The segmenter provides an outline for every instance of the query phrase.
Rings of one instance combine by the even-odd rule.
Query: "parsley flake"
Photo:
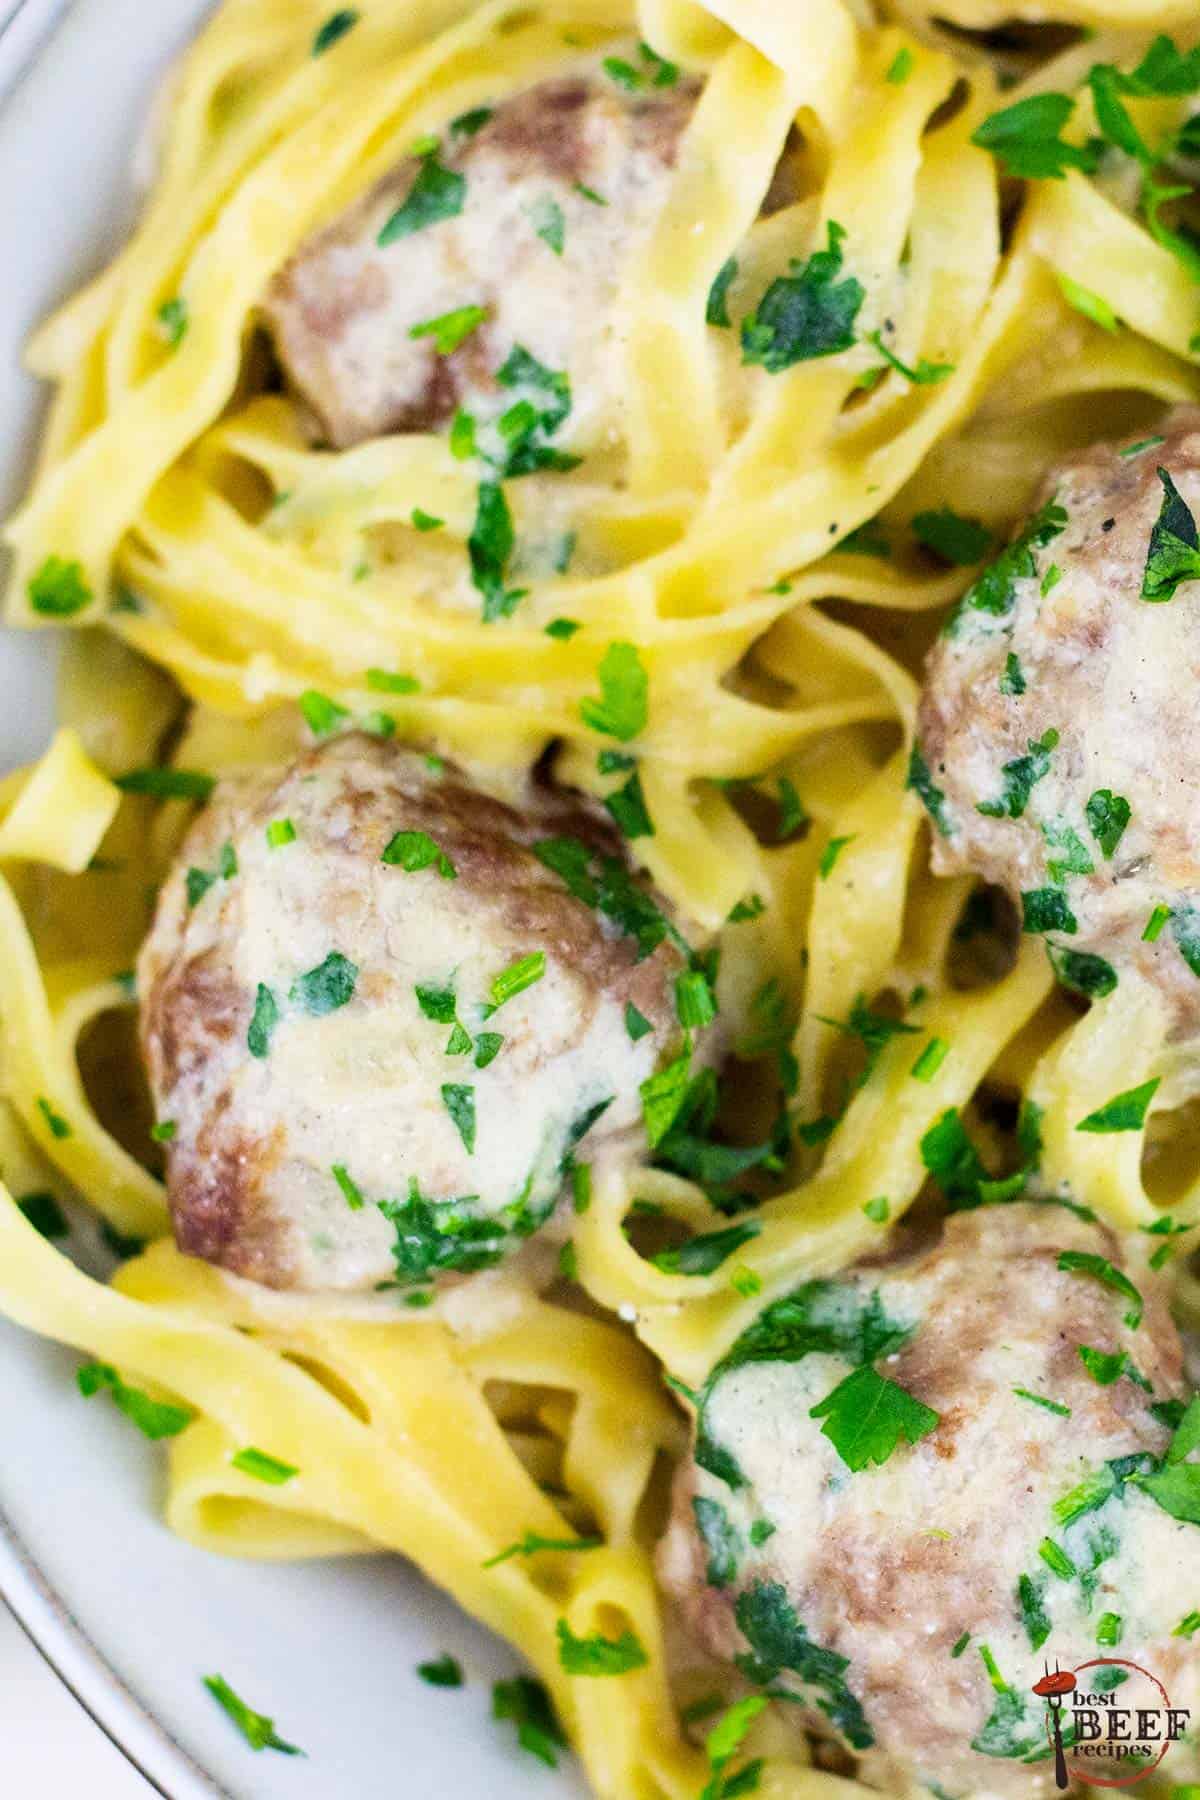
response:
[[[634,1631],[627,1629],[614,1641],[599,1633],[581,1639],[574,1635],[566,1618],[559,1618],[556,1628],[560,1665],[567,1674],[576,1677],[618,1676],[647,1666],[649,1659]]]
[[[1110,1133],[1142,1129],[1150,1102],[1160,1085],[1161,1077],[1155,1077],[1138,1086],[1121,1093],[1089,1115],[1076,1126],[1076,1130],[1094,1133]]]
[[[885,1463],[904,1439],[911,1447],[935,1429],[940,1416],[908,1393],[902,1386],[879,1375],[869,1364],[864,1364],[847,1376],[822,1402],[810,1409],[810,1417],[825,1419],[822,1431],[847,1467],[854,1471]]]
[[[645,728],[648,715],[648,678],[636,646],[623,640],[609,644],[598,670],[601,698],[583,698],[580,704],[580,713],[585,724],[595,731],[626,741],[636,738]]]
[[[377,237],[378,247],[385,248],[398,240],[460,214],[465,200],[466,178],[460,173],[446,168],[439,162],[436,146],[421,157],[419,170],[405,200],[388,218]]]
[[[52,555],[47,557],[29,580],[27,590],[32,609],[45,617],[71,617],[91,603],[94,596],[84,577],[80,562]]]
[[[111,1365],[95,1362],[81,1366],[76,1373],[80,1393],[87,1399],[103,1389],[109,1392],[115,1406],[148,1438],[155,1441],[178,1435],[190,1424],[194,1415],[189,1408],[154,1400],[141,1390],[128,1386]]]
[[[1140,596],[1153,604],[1172,600],[1180,583],[1200,578],[1200,539],[1193,514],[1179,493],[1168,471],[1160,466],[1157,473],[1164,490],[1164,497],[1158,517],[1152,529]]]
[[[317,30],[312,43],[311,53],[314,57],[324,54],[356,25],[360,16],[357,9],[346,8],[333,12]]]
[[[204,1685],[230,1718],[253,1751],[271,1749],[290,1756],[304,1755],[301,1750],[278,1736],[273,1720],[251,1709],[219,1674],[204,1677]]]
[[[791,260],[789,276],[774,279],[756,309],[742,323],[743,363],[762,366],[770,373],[780,373],[800,362],[834,354],[851,347],[855,340],[853,328],[864,299],[864,290],[858,279],[835,280],[842,268],[842,247],[846,234],[839,223],[828,221],[826,250],[815,252],[806,262]]]

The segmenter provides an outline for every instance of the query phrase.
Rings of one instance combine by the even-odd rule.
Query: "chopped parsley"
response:
[[[90,1398],[103,1389],[108,1390],[115,1406],[148,1438],[155,1441],[178,1435],[190,1424],[194,1415],[189,1408],[154,1400],[145,1392],[127,1385],[112,1365],[95,1362],[80,1366],[76,1374],[80,1394]]]
[[[411,831],[401,830],[394,835],[383,852],[381,861],[390,866],[398,866],[409,872],[420,872],[431,867],[436,867],[438,874],[444,879],[455,879],[457,874],[455,866],[448,856],[425,831]]]
[[[494,1683],[492,1693],[492,1717],[498,1721],[508,1720],[516,1724],[519,1746],[551,1768],[558,1767],[558,1749],[567,1747],[567,1740],[555,1713],[550,1696],[543,1683],[527,1675],[519,1675],[511,1680]]]
[[[474,1209],[474,1196],[439,1202],[422,1197],[416,1179],[410,1179],[407,1201],[384,1200],[379,1203],[380,1212],[394,1228],[397,1237],[391,1248],[398,1286],[405,1287],[427,1284],[435,1272],[446,1270],[467,1273],[494,1266],[501,1258],[508,1238],[504,1219],[479,1215]]]
[[[272,849],[283,847],[296,841],[297,835],[294,824],[290,818],[282,818],[270,822],[266,829],[265,836],[268,847]]]
[[[946,563],[957,566],[972,566],[982,561],[993,545],[993,535],[978,519],[962,516],[949,507],[918,513],[911,521],[911,529],[918,540]]]
[[[90,604],[94,596],[85,579],[80,562],[52,555],[47,557],[29,580],[27,590],[32,609],[44,617],[72,617]]]
[[[150,796],[160,799],[184,799],[201,802],[207,800],[216,784],[215,777],[202,772],[168,767],[146,767],[132,770],[115,778],[115,785],[124,792]]]
[[[757,1685],[771,1685],[785,1668],[817,1691],[819,1707],[856,1750],[868,1749],[876,1742],[862,1706],[843,1678],[850,1660],[813,1641],[795,1611],[781,1583],[760,1581],[738,1595],[735,1610],[736,1623],[750,1646],[750,1654],[739,1654],[735,1659],[741,1672]]]
[[[1065,876],[1073,874],[1089,874],[1094,872],[1094,864],[1080,836],[1070,824],[1061,820],[1041,824],[1041,829],[1048,848],[1061,852],[1059,856],[1047,859],[1047,871],[1052,882],[1060,886],[1065,884]]]
[[[862,1210],[865,1216],[874,1223],[883,1224],[888,1222],[890,1215],[890,1205],[886,1196],[878,1196],[864,1204]]]
[[[636,738],[645,728],[648,715],[648,678],[636,646],[623,640],[609,644],[598,670],[601,698],[584,698],[580,704],[580,713],[585,724],[595,731],[626,741]]]
[[[898,52],[886,72],[885,78],[888,83],[896,86],[903,85],[911,74],[915,59],[912,49],[905,45]]]
[[[311,54],[316,57],[325,53],[355,26],[360,16],[357,9],[345,8],[332,13],[317,30],[312,43]]]
[[[923,1049],[912,1066],[911,1074],[914,1079],[927,1083],[932,1081],[944,1062],[951,1046],[943,1039],[935,1035]]]
[[[518,1556],[526,1557],[547,1552],[581,1552],[602,1548],[605,1541],[603,1537],[596,1536],[565,1539],[547,1537],[529,1530],[521,1539],[510,1544],[482,1564],[482,1568],[489,1569]]]
[[[423,1662],[416,1666],[416,1672],[419,1678],[429,1685],[442,1688],[461,1688],[464,1684],[464,1674],[460,1661],[448,1653],[443,1653],[440,1657]]]
[[[559,617],[549,622],[544,629],[546,635],[557,640],[566,641],[573,637],[582,627],[579,621],[564,617]]]
[[[1106,960],[1090,952],[1080,952],[1047,943],[1047,953],[1057,979],[1062,986],[1089,999],[1106,998],[1118,985],[1117,971]]]
[[[1016,598],[1015,582],[1035,577],[1037,572],[1035,552],[1061,534],[1066,527],[1068,515],[1052,496],[1026,523],[1020,532],[976,579],[947,623],[946,632],[951,635],[961,627],[967,615],[973,611],[996,618],[1005,617],[1013,608]]]
[[[819,1404],[810,1409],[810,1417],[824,1419],[822,1431],[847,1467],[856,1472],[870,1465],[885,1464],[903,1439],[911,1446],[934,1430],[940,1415],[917,1400],[900,1385],[879,1375],[871,1365],[862,1365],[850,1374]]]
[[[373,667],[366,671],[366,686],[373,691],[404,695],[416,693],[420,688],[420,682],[411,674],[400,672],[393,672]],[[428,529],[428,526],[419,528]]]
[[[1059,1254],[1057,1266],[1060,1271],[1077,1273],[1096,1280],[1105,1287],[1131,1301],[1131,1309],[1124,1317],[1124,1323],[1132,1330],[1137,1329],[1141,1321],[1143,1303],[1141,1293],[1129,1278],[1106,1258],[1092,1252],[1064,1251]]]
[[[1071,936],[1077,932],[1077,922],[1061,889],[1055,886],[1021,892],[1022,930],[1028,933],[1042,933],[1058,930]]]
[[[838,836],[830,839],[822,852],[818,865],[818,879],[825,880],[831,874],[842,852],[854,839],[857,834],[851,834],[846,836]]]
[[[175,295],[163,302],[157,310],[156,317],[159,326],[169,346],[173,349],[178,347],[187,332],[189,320],[187,302],[181,295]]]
[[[762,1228],[758,1221],[750,1220],[737,1225],[695,1236],[682,1246],[661,1251],[651,1258],[653,1265],[665,1273],[689,1276],[705,1276],[711,1274],[746,1244],[759,1235]]]
[[[495,1059],[503,1045],[504,1039],[502,1034],[494,1032],[484,1032],[477,1034],[474,1043],[474,1066],[480,1070],[486,1068]]]
[[[548,193],[539,197],[530,208],[530,216],[536,236],[554,253],[561,258],[565,247],[566,223],[562,208],[552,195]]]
[[[868,334],[867,340],[878,350],[888,364],[913,385],[931,385],[939,383],[954,372],[955,365],[950,364],[932,363],[922,357],[914,368],[904,362],[885,344],[881,331],[877,330]]]
[[[645,1667],[649,1660],[645,1650],[634,1632],[627,1628],[615,1641],[599,1633],[583,1638],[574,1635],[566,1618],[560,1618],[556,1626],[559,1648],[559,1662],[565,1673],[575,1677],[617,1676]]]
[[[474,1154],[476,1138],[476,1122],[475,1091],[473,1086],[461,1084],[443,1084],[440,1090],[443,1104],[469,1154]]]
[[[717,1013],[717,1002],[707,975],[703,969],[695,968],[686,971],[677,976],[674,984],[677,1016],[684,1029],[701,1029],[712,1023]]]
[[[378,247],[385,248],[398,240],[460,214],[465,200],[466,178],[460,173],[446,168],[439,162],[436,141],[433,148],[421,155],[419,170],[405,200],[388,218],[377,237]]]
[[[1200,1445],[1200,1395],[1194,1395],[1183,1414],[1161,1465],[1148,1474],[1137,1475],[1138,1484],[1171,1516],[1180,1521],[1200,1524],[1200,1464],[1186,1460]],[[1191,1631],[1184,1633],[1181,1625],[1179,1634],[1191,1636]]]
[[[487,317],[487,308],[479,305],[465,305],[414,325],[409,330],[409,338],[417,340],[432,336],[436,355],[450,356],[474,333]],[[435,528],[443,521],[436,521],[418,526],[419,531]],[[428,519],[428,515],[421,514],[422,518]]]
[[[283,1740],[276,1732],[274,1720],[251,1709],[219,1674],[204,1677],[204,1685],[233,1722],[251,1748],[255,1752],[270,1749],[292,1756],[305,1754],[297,1747]]]
[[[1018,1386],[1013,1388],[1014,1395],[1040,1407],[1059,1416],[1066,1417],[1071,1417],[1071,1408],[1065,1404],[1035,1393],[1023,1387]]]
[[[1103,1647],[1114,1647],[1118,1645],[1123,1634],[1124,1621],[1120,1615],[1112,1612],[1105,1612],[1097,1623],[1096,1638],[1097,1645]]]
[[[1020,697],[1026,692],[1027,681],[1016,653],[1010,651],[1007,655],[1004,671],[999,680],[999,691],[1009,697]]]
[[[622,859],[595,855],[578,838],[558,837],[539,840],[532,845],[533,855],[560,878],[573,898],[600,912],[636,941],[639,961],[650,955],[664,939],[668,939],[687,956],[689,945],[647,892],[638,887]]]
[[[268,1056],[271,1036],[279,1021],[280,1016],[278,1003],[272,989],[265,984],[259,983],[256,990],[255,1006],[247,1033],[247,1047],[252,1056],[262,1059]]]
[[[855,1084],[859,1088],[866,1084],[884,1050],[895,1037],[905,1035],[919,1035],[920,1028],[892,1018],[886,1014],[874,1012],[866,1003],[862,994],[855,998],[846,1021],[822,1015],[816,1015],[820,1022],[860,1040],[866,1053],[865,1065]]]
[[[1076,1126],[1076,1130],[1094,1133],[1108,1133],[1139,1130],[1143,1127],[1149,1105],[1160,1084],[1161,1077],[1155,1077],[1134,1088],[1123,1092],[1089,1115]]]
[[[235,1469],[269,1485],[282,1486],[300,1473],[298,1468],[253,1447],[249,1447],[236,1453],[230,1461]]]
[[[192,866],[186,871],[185,884],[186,901],[189,909],[193,909],[215,883],[217,878],[215,874],[198,867]]]
[[[1180,583],[1200,578],[1200,539],[1193,514],[1179,493],[1168,471],[1160,466],[1157,473],[1164,490],[1164,497],[1158,517],[1152,529],[1140,596],[1145,600],[1156,603],[1172,600]]]
[[[930,769],[918,743],[914,742],[911,751],[905,787],[915,792],[925,807],[935,827],[942,836],[950,837],[955,829],[947,812],[944,791],[934,783]]]
[[[1089,827],[1105,859],[1111,859],[1131,818],[1131,808],[1127,799],[1107,789],[1101,789],[1092,793],[1086,804],[1086,815]]]
[[[1041,1648],[1050,1635],[1051,1623],[1043,1602],[1044,1587],[1029,1576],[1022,1574],[1018,1582],[1017,1594],[1019,1613],[1031,1647],[1035,1651]]]
[[[749,922],[763,915],[766,909],[766,903],[758,893],[753,893],[736,903],[729,913],[727,923]]]
[[[741,335],[744,362],[777,374],[803,361],[837,353],[852,346],[855,340],[853,328],[864,299],[864,289],[857,279],[836,280],[842,269],[842,246],[846,233],[839,223],[828,221],[826,250],[815,252],[806,262],[791,260],[789,275],[774,279],[754,312],[743,321]]]
[[[545,952],[536,951],[519,958],[493,979],[489,991],[489,1003],[484,1016],[489,1016],[508,1001],[543,979],[546,967]]]
[[[1127,1350],[1095,1350],[1089,1345],[1078,1345],[1079,1359],[1094,1382],[1102,1388],[1112,1388],[1113,1381],[1118,1381],[1130,1365],[1130,1355]]]
[[[1049,771],[1051,753],[1059,741],[1059,732],[1050,728],[1039,740],[1027,739],[1027,753],[1002,765],[1003,786],[998,799],[977,803],[976,812],[989,817],[1017,819],[1024,814],[1034,787]]]
[[[1075,109],[1075,102],[1066,95],[1051,92],[1032,95],[989,116],[972,135],[971,143],[994,154],[1007,174],[1025,179],[1063,178],[1068,167],[1090,173],[1097,165],[1097,152],[1092,146],[1078,147],[1064,142],[1060,134]]]
[[[494,117],[494,108],[484,105],[464,112],[451,121],[450,129],[452,136],[472,138]]]
[[[1043,1562],[1061,1579],[1070,1581],[1075,1579],[1080,1573],[1075,1564],[1063,1549],[1053,1540],[1048,1537],[1043,1539],[1038,1548],[1038,1553]]]
[[[692,1501],[692,1508],[697,1530],[708,1553],[705,1580],[710,1587],[726,1587],[736,1577],[740,1555],[743,1549],[742,1541],[725,1508],[717,1501],[697,1494]]]
[[[1153,908],[1141,935],[1142,941],[1154,943],[1160,935],[1164,926],[1172,918],[1172,909],[1164,904],[1160,903]]]
[[[361,1210],[365,1204],[362,1192],[350,1176],[345,1166],[341,1164],[332,1165],[331,1172],[349,1208],[355,1211]]]
[[[716,328],[728,329],[732,327],[732,321],[728,309],[728,296],[729,290],[738,273],[738,263],[736,257],[730,257],[718,272],[710,288],[706,305],[706,324]]]
[[[498,483],[489,481],[479,484],[475,519],[467,543],[472,582],[483,598],[482,618],[486,623],[510,616],[528,589],[508,589],[505,580],[506,569],[516,543],[511,512],[502,488]]]
[[[1056,271],[1057,280],[1064,298],[1070,306],[1088,318],[1101,329],[1111,334],[1118,333],[1120,321],[1111,306],[1098,294],[1077,282],[1061,271]]]
[[[963,1632],[951,1649],[950,1654],[952,1658],[959,1659],[970,1643],[970,1632]]]
[[[639,772],[635,770],[620,788],[606,796],[603,803],[622,835],[628,840],[655,835],[655,829],[647,808]]]
[[[356,965],[339,952],[332,950],[319,965],[297,977],[289,991],[289,998],[313,1016],[324,1016],[346,1005],[354,994],[359,970]]]
[[[627,1033],[631,1041],[636,1043],[642,1038],[652,1032],[654,1028],[650,1020],[631,1002],[627,1002],[624,1011],[624,1017]]]
[[[350,716],[348,710],[321,692],[310,689],[301,694],[298,703],[302,714],[309,728],[315,736],[327,735],[336,729]]]
[[[155,1123],[151,1128],[150,1135],[153,1141],[161,1143],[171,1142],[175,1138],[177,1129],[176,1122],[172,1120],[166,1120]]]

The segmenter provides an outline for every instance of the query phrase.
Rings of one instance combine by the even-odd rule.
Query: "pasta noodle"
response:
[[[1044,1182],[1080,1194],[1121,1230],[1150,1226],[1164,1211],[1151,1175],[1190,1127],[1185,1106],[1113,1141],[1074,1130],[1111,1093],[1170,1070],[1167,1024],[1155,994],[1133,982],[1090,1013],[1065,1004],[1041,948],[1026,940],[1008,972],[964,986],[952,967],[971,883],[928,875],[923,809],[906,784],[922,651],[966,577],[919,552],[912,517],[948,505],[1000,534],[1024,511],[1045,464],[1110,428],[1135,431],[1165,404],[1200,399],[1195,275],[1092,175],[1033,182],[1014,220],[993,157],[971,138],[998,105],[1061,89],[1078,97],[1071,142],[1096,130],[1086,71],[1163,29],[1195,30],[1191,0],[1054,0],[1051,21],[1099,33],[1032,66],[1005,97],[987,29],[1048,16],[1043,4],[851,5],[839,0],[376,0],[332,56],[311,55],[325,0],[225,0],[172,77],[153,186],[130,243],[35,335],[29,362],[55,393],[30,494],[9,524],[11,625],[69,625],[60,730],[40,762],[0,784],[1,1090],[0,1306],[20,1324],[69,1344],[195,1415],[169,1449],[167,1519],[185,1539],[229,1555],[295,1558],[395,1549],[521,1650],[544,1681],[596,1792],[620,1800],[694,1800],[712,1771],[679,1724],[651,1558],[665,1465],[683,1451],[683,1423],[658,1370],[696,1386],[767,1300],[851,1264],[878,1240],[867,1205],[885,1194],[894,1221],[921,1195],[925,1134],[989,1084],[1041,1108]],[[652,699],[637,766],[654,831],[637,848],[658,888],[709,933],[752,895],[760,911],[724,935],[721,1006],[735,1044],[762,1034],[766,982],[781,1019],[754,1056],[794,1055],[796,1121],[837,1130],[799,1142],[730,1273],[668,1274],[637,1247],[635,1201],[698,1233],[723,1222],[699,1185],[661,1169],[598,1170],[572,1239],[589,1311],[489,1274],[475,1316],[447,1299],[426,1315],[302,1306],[188,1260],[170,1244],[162,1182],[86,1084],[80,1045],[136,1003],[128,973],[189,810],[114,786],[178,725],[175,761],[219,776],[284,758],[302,742],[295,701],[315,688],[357,719],[380,706],[368,669],[411,670],[412,690],[385,701],[401,738],[520,773],[557,742],[561,780],[605,797],[581,703],[611,643],[636,645]],[[638,37],[705,79],[662,214],[626,269],[617,302],[623,442],[572,471],[511,486],[517,543],[553,516],[577,545],[571,568],[517,568],[526,596],[512,618],[485,622],[462,592],[477,483],[442,435],[384,435],[342,451],[312,447],[300,401],[256,377],[254,334],[263,291],[300,242],[450,118]],[[773,275],[836,244],[865,295],[853,347],[776,372],[742,366],[736,334],[705,323],[713,284],[734,259],[729,299],[740,316]],[[847,1102],[844,1042],[828,1021],[918,989],[923,1030],[954,1048],[930,1081],[911,1081],[912,1046],[897,1035]],[[36,1189],[84,1200],[114,1232],[147,1242],[102,1284],[37,1235],[10,1197]],[[556,1654],[560,1619],[577,1634],[635,1632],[648,1661],[618,1683],[572,1678]],[[776,1744],[763,1723],[768,1800],[848,1800],[857,1785]],[[753,829],[745,791],[769,778],[802,794],[809,832],[781,845]],[[603,1540],[591,1553],[489,1562],[528,1533]],[[792,133],[802,191],[764,216],[761,201]],[[302,1471],[269,1488],[232,1465],[250,1443]],[[38,574],[56,559],[78,582],[73,606],[38,610]],[[1177,1224],[1200,1224],[1200,1183],[1184,1157],[1169,1207]],[[1070,305],[1061,278],[1080,285],[1129,327],[1112,333]],[[1200,1329],[1200,1285],[1178,1258],[1179,1316]],[[877,379],[885,320],[896,366],[942,376]],[[173,344],[161,321],[171,303],[186,305],[186,332]],[[415,508],[444,522],[434,544],[412,527]],[[869,523],[894,549],[881,560],[860,537]],[[1184,98],[1143,102],[1178,124]]]

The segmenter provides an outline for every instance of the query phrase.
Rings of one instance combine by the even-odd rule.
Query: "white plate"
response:
[[[394,1800],[403,1795],[570,1800],[586,1791],[574,1766],[554,1774],[516,1748],[511,1726],[490,1721],[490,1681],[515,1671],[517,1656],[481,1631],[395,1557],[297,1565],[257,1565],[214,1558],[174,1540],[161,1523],[161,1458],[113,1409],[81,1400],[73,1382],[76,1357],[0,1323],[0,1588],[49,1659],[101,1725],[170,1800]],[[27,0],[13,18],[0,0],[0,88],[12,88],[0,117],[0,214],[5,220],[4,270],[0,286],[0,504],[7,510],[22,488],[41,398],[19,367],[19,349],[35,319],[110,254],[130,220],[129,162],[145,109],[165,67],[208,9],[202,0]],[[0,768],[23,759],[43,745],[52,718],[51,661],[46,638],[0,635]],[[218,1672],[308,1754],[304,1760],[250,1751],[202,1687],[202,1675]],[[428,1688],[413,1673],[417,1662],[445,1650],[461,1658],[469,1679],[463,1691]]]

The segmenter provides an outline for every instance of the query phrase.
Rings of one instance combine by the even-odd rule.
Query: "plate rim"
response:
[[[0,1595],[44,1662],[102,1733],[163,1800],[236,1800],[236,1796],[206,1773],[172,1734],[151,1714],[76,1619],[62,1594],[56,1589],[0,1505]]]
[[[0,1597],[39,1656],[103,1735],[162,1800],[237,1800],[230,1790],[218,1784],[149,1711],[74,1616],[64,1595],[56,1588],[0,1504]],[[19,0],[12,10],[0,16],[0,102],[9,102],[74,7],[74,0]]]

